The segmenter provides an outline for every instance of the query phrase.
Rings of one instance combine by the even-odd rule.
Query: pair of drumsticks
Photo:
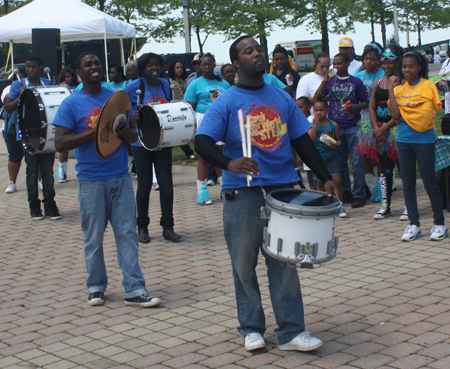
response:
[[[250,116],[248,113],[246,118],[247,124],[246,131],[245,133],[244,124],[243,111],[241,108],[238,112],[240,130],[242,146],[243,154],[244,157],[248,157],[251,158],[252,156],[251,139],[251,127]],[[250,187],[250,183],[252,180],[252,175],[247,174],[247,186]]]

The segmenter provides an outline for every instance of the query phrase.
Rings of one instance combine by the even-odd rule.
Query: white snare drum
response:
[[[31,154],[38,154],[43,153],[56,152],[54,143],[55,127],[52,123],[59,107],[62,101],[72,93],[69,88],[61,86],[47,86],[45,87],[37,87],[27,88],[23,90],[20,96],[18,110],[19,127],[21,131],[23,144],[26,150]]]
[[[189,103],[182,101],[178,101],[164,104],[154,103],[143,106],[140,110],[140,119],[137,124],[139,141],[142,146],[149,150],[156,150],[168,147],[174,147],[188,144],[193,141],[197,129],[197,125],[194,111]]]
[[[261,208],[261,217],[268,220],[268,226],[264,228],[263,247],[267,254],[277,259],[288,262],[292,266],[297,266],[301,268],[313,268],[313,264],[321,264],[329,261],[337,255],[338,238],[335,234],[336,217],[340,211],[342,204],[336,197],[328,198],[323,192],[291,188],[272,191],[267,197],[266,206]]]

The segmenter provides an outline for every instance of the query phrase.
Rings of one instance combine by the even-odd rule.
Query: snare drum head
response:
[[[139,111],[140,119],[137,124],[139,139],[142,145],[147,149],[151,150],[157,148],[160,142],[161,136],[161,127],[158,116],[154,109],[151,105],[144,105]]]
[[[32,153],[36,152],[39,148],[40,143],[43,132],[42,131],[42,118],[38,100],[33,89],[25,88],[20,95],[18,108],[19,126],[22,133],[22,137],[28,151]]]
[[[122,137],[114,134],[113,129],[115,118],[120,114],[124,114],[127,120],[129,119],[130,109],[130,99],[128,94],[124,91],[118,91],[111,95],[104,105],[99,117],[96,129],[95,145],[97,153],[102,159],[106,159],[112,156],[120,147],[123,141]]]
[[[324,216],[338,214],[342,205],[338,198],[334,196],[328,197],[325,193],[317,191],[301,189],[295,189],[281,189],[273,191],[270,194],[267,198],[267,204],[277,210],[297,215],[315,216],[319,215]]]

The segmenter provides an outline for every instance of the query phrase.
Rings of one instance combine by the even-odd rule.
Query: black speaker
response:
[[[59,73],[62,68],[62,50],[60,46],[61,42],[60,29],[52,29],[32,29],[32,52],[40,57],[42,61],[41,77],[48,78],[47,74],[43,71],[46,67],[50,68],[50,73],[52,84],[58,84],[58,77]]]

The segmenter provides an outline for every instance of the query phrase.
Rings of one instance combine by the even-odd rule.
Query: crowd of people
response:
[[[167,241],[178,242],[183,238],[174,231],[173,203],[172,147],[149,151],[139,143],[136,126],[141,120],[141,107],[148,104],[167,104],[174,100],[187,101],[195,112],[198,131],[195,140],[196,155],[188,144],[182,147],[188,159],[197,159],[197,192],[199,205],[212,205],[206,187],[212,170],[222,188],[224,233],[232,265],[238,310],[239,330],[249,351],[264,347],[265,318],[255,270],[260,250],[266,259],[270,293],[278,327],[275,331],[280,350],[311,351],[321,346],[323,342],[306,332],[301,291],[296,269],[261,250],[263,231],[268,222],[259,216],[267,192],[277,189],[289,188],[298,183],[305,187],[298,165],[305,166],[309,187],[335,196],[353,208],[363,207],[374,190],[368,179],[376,173],[381,190],[381,207],[373,217],[378,221],[390,216],[396,166],[402,181],[405,204],[399,220],[410,220],[400,239],[410,242],[421,236],[416,189],[416,168],[417,164],[434,213],[434,225],[430,232],[430,240],[441,241],[448,235],[444,220],[443,203],[434,172],[436,109],[442,109],[438,89],[445,91],[446,109],[450,109],[450,93],[445,79],[436,85],[428,79],[428,65],[425,57],[416,51],[406,51],[393,41],[385,48],[375,42],[368,43],[363,50],[361,62],[356,60],[353,39],[344,36],[339,42],[339,53],[332,58],[323,51],[315,55],[314,71],[302,77],[290,66],[290,57],[286,49],[278,45],[273,51],[273,72],[267,74],[262,48],[253,37],[245,35],[235,40],[230,48],[230,62],[217,71],[215,57],[209,53],[196,55],[192,63],[196,71],[189,78],[182,60],[174,60],[168,68],[168,78],[161,78],[165,60],[158,54],[148,53],[122,67],[114,64],[108,70],[110,83],[103,82],[104,74],[99,58],[89,51],[79,55],[73,68],[64,68],[59,75],[59,84],[74,91],[62,103],[52,123],[55,127],[55,147],[59,154],[59,165],[56,176],[61,183],[67,181],[68,151],[76,149],[81,218],[87,274],[88,304],[103,305],[108,281],[103,253],[103,237],[108,221],[112,226],[117,245],[118,263],[123,272],[125,304],[151,308],[162,301],[148,295],[138,259],[139,243],[149,243],[149,197],[157,179],[160,198],[162,235]],[[62,219],[55,201],[53,169],[55,152],[33,155],[22,148],[17,113],[21,91],[30,86],[49,86],[50,80],[38,77],[43,64],[38,56],[29,54],[19,78],[2,95],[6,112],[4,133],[9,155],[8,167],[10,180],[6,193],[16,193],[16,181],[23,156],[27,165],[26,180],[30,214],[33,220]],[[97,155],[94,141],[96,124],[103,105],[114,92],[122,89],[130,96],[132,119],[123,121],[116,133],[124,139],[118,150],[109,159],[102,159]],[[254,137],[259,132],[251,130],[250,157],[243,156],[238,113],[242,109],[249,125],[265,122],[279,122],[270,135]],[[133,158],[137,179],[137,193],[133,191],[129,161],[130,153]],[[42,213],[38,185],[42,178],[44,215]],[[348,211],[342,206],[339,217],[348,217]],[[441,74],[450,70],[449,62],[442,66]],[[251,187],[247,186],[246,175],[253,176]]]

